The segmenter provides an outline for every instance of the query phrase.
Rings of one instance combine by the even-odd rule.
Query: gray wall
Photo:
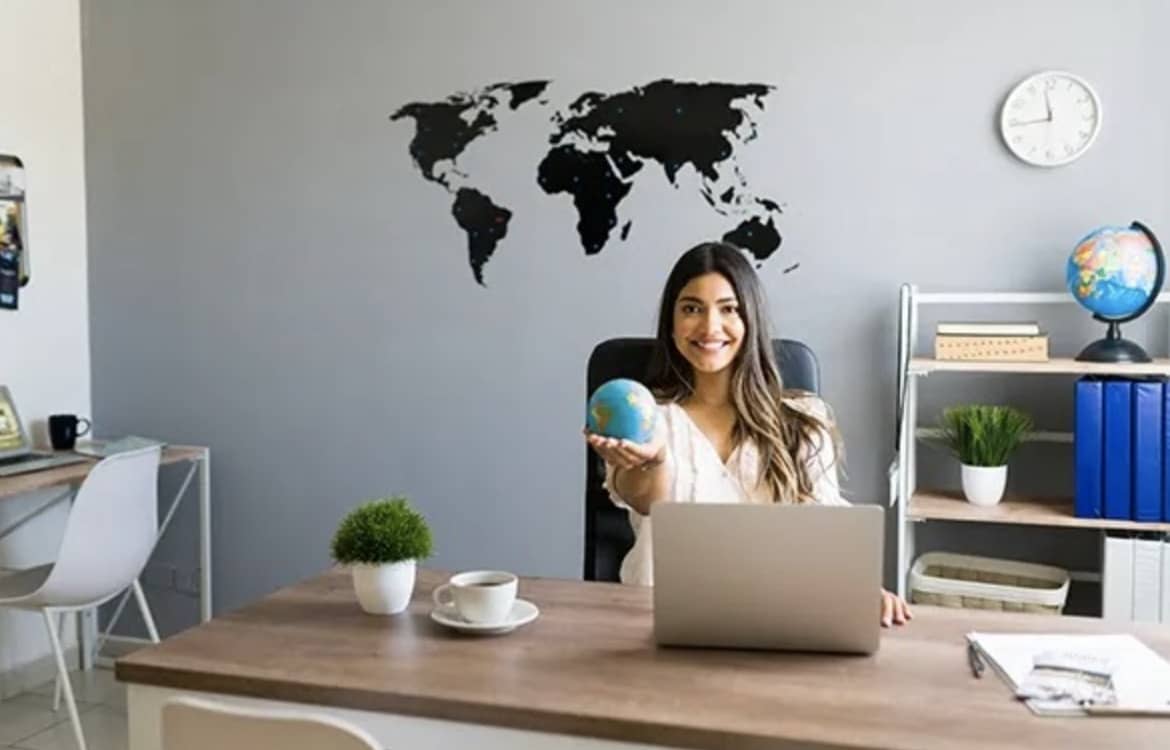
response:
[[[386,119],[399,105],[497,81],[550,78],[554,105],[590,89],[614,91],[659,78],[775,83],[758,139],[740,153],[752,188],[785,204],[783,250],[762,269],[780,333],[806,339],[822,358],[826,395],[839,415],[849,454],[848,490],[856,501],[883,501],[892,446],[895,307],[900,282],[938,289],[1060,290],[1066,253],[1088,227],[1140,217],[1156,228],[1169,227],[1167,11],[1161,2],[732,1],[722,10],[699,0],[644,2],[355,2],[105,0],[84,4],[84,57],[88,160],[94,409],[102,432],[149,434],[213,447],[216,608],[230,608],[323,568],[333,527],[344,511],[366,498],[397,491],[410,494],[435,526],[438,566],[504,566],[528,574],[578,576],[581,556],[583,373],[590,347],[609,336],[649,334],[664,275],[681,249],[730,229],[690,188],[675,190],[648,169],[622,207],[636,222],[629,240],[588,259],[580,252],[570,200],[541,194],[534,183],[550,112],[526,108],[465,161],[496,200],[517,212],[480,288],[473,283],[447,194],[420,178],[407,153],[412,125]],[[995,128],[999,104],[1016,80],[1043,68],[1065,68],[1089,78],[1105,101],[1104,130],[1086,158],[1056,171],[1025,167],[1007,154]],[[194,567],[194,515],[181,518],[155,563]],[[170,630],[192,621],[195,600],[153,591]],[[1055,382],[1032,388],[1056,423],[1067,419],[1067,402]],[[953,480],[953,465],[940,455],[935,469]]]

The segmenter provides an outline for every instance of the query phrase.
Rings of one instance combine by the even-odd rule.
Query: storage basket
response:
[[[1070,579],[1067,571],[1058,567],[992,558],[937,552],[920,555],[910,570],[911,602],[958,608],[985,609],[1012,612],[1027,612],[1060,615],[1066,602]]]

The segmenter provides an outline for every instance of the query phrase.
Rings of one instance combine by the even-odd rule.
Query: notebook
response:
[[[1020,695],[1021,688],[1033,695],[1037,695],[1036,687],[1043,684],[1045,675],[1054,673],[1052,665],[1064,665],[1071,670],[1062,678],[1070,684],[1076,680],[1072,668],[1082,669],[1083,694],[1099,696],[1097,700],[1081,703],[1070,697],[1024,699],[1030,710],[1041,716],[1086,716],[1098,713],[1129,711],[1163,714],[1170,718],[1170,664],[1132,635],[993,634],[972,632],[967,637],[970,647],[1002,677],[1015,694]],[[1104,681],[1110,682],[1109,691],[1097,690]]]
[[[110,440],[95,440],[79,442],[74,446],[74,452],[83,455],[99,458],[103,458],[120,453],[156,446],[165,447],[165,443],[157,440],[132,435],[121,438]]]

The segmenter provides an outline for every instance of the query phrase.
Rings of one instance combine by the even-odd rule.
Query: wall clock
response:
[[[1102,109],[1099,97],[1090,85],[1080,77],[1063,71],[1044,71],[1028,77],[1015,86],[1003,103],[1000,118],[1001,133],[1008,148],[1017,157],[1029,164],[1045,167],[1054,167],[1070,163],[1085,153],[1097,137],[1102,124]]]

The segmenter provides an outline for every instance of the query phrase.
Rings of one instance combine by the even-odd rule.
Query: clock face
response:
[[[1083,154],[1093,142],[1101,128],[1102,112],[1099,98],[1087,82],[1069,73],[1054,71],[1035,74],[1016,86],[1005,100],[1001,113],[1001,131],[1007,147],[1023,161],[1039,166],[1057,166],[1069,163]]]

